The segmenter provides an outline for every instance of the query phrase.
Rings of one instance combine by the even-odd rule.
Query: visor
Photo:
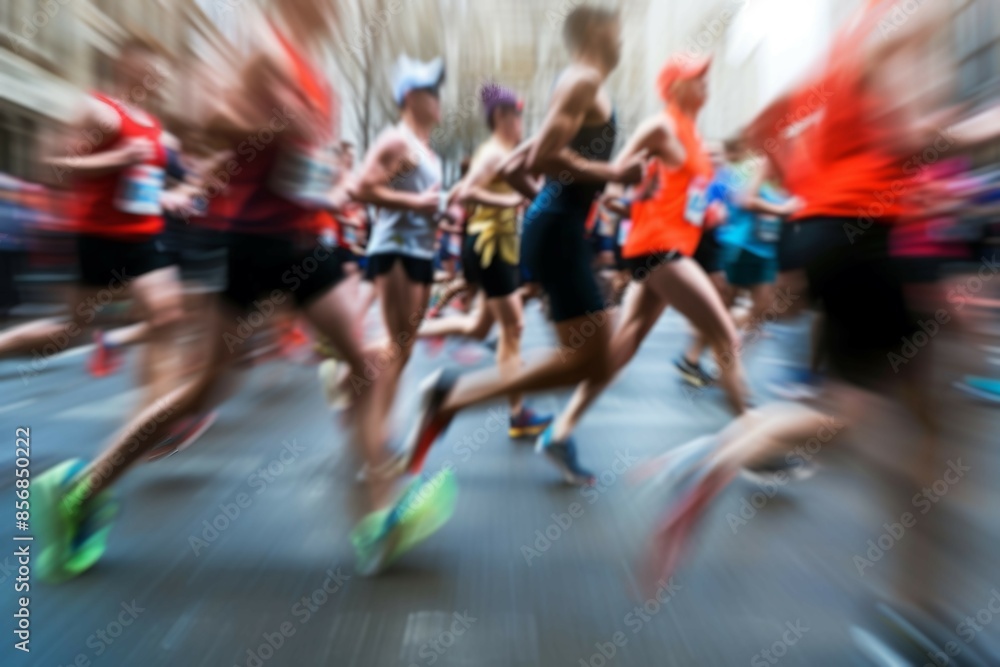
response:
[[[423,62],[401,54],[396,64],[393,75],[393,95],[397,106],[402,106],[407,94],[415,90],[437,88],[441,86],[445,79],[445,67],[443,59],[438,57],[428,62]]]
[[[658,77],[657,86],[661,96],[665,100],[669,99],[672,86],[678,82],[696,79],[704,75],[709,69],[712,61],[711,57],[699,58],[693,58],[681,55],[675,55],[665,64]]]

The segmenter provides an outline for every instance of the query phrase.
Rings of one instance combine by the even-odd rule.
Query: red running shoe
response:
[[[93,338],[95,348],[88,361],[88,370],[93,377],[100,378],[113,374],[121,367],[123,360],[123,352],[116,346],[109,345],[106,341],[102,332],[94,331]]]

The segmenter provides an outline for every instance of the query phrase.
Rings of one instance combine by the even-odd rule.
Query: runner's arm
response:
[[[110,149],[97,151],[97,144],[104,142],[108,135],[116,135],[120,132],[121,122],[117,113],[108,105],[93,98],[87,98],[82,111],[71,127],[67,138],[76,140],[70,142],[64,154],[50,157],[46,162],[60,175],[65,172],[80,176],[95,177],[114,172],[142,161],[144,151],[138,146],[144,141],[152,151],[152,143],[148,140],[121,143]],[[78,137],[86,138],[84,142],[79,142]],[[95,143],[94,137],[99,138]]]
[[[473,168],[467,176],[457,186],[454,199],[466,206],[483,206],[504,209],[517,207],[523,203],[524,197],[517,192],[505,194],[489,191],[488,186],[496,181],[500,175],[500,171],[503,164],[504,156],[498,152],[492,152]]]
[[[416,168],[408,159],[409,147],[405,139],[394,130],[388,130],[378,139],[366,157],[356,184],[351,193],[353,198],[357,201],[382,208],[400,210],[409,210],[432,214],[438,211],[440,198],[436,189],[420,193],[404,192],[393,189],[392,182],[407,171]]]
[[[658,115],[643,122],[626,144],[617,158],[619,162],[626,160],[645,151],[649,157],[657,157],[666,167],[675,168],[683,164],[686,159],[686,151],[677,137],[669,118],[663,115]]]
[[[600,89],[600,81],[595,73],[571,71],[558,83],[554,92],[550,110],[535,141],[530,144],[524,168],[532,174],[553,174],[576,181],[598,183],[620,181],[622,174],[618,166],[610,163],[589,160],[567,146],[582,127],[588,111],[596,99]]]
[[[533,200],[538,194],[541,188],[541,181],[530,174],[526,168],[527,156],[534,140],[529,140],[516,149],[500,166],[500,174],[508,184],[528,200]]]

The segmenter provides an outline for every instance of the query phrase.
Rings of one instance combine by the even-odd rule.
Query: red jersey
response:
[[[73,216],[79,233],[122,239],[142,239],[161,233],[164,227],[160,197],[163,187],[167,162],[167,152],[161,141],[162,128],[158,120],[147,112],[144,122],[122,102],[96,93],[95,98],[113,109],[119,117],[119,131],[106,137],[93,149],[94,153],[110,150],[132,139],[149,139],[155,144],[155,155],[150,161],[130,166],[93,178],[75,177]]]
[[[276,137],[283,127],[262,129],[258,144],[265,144],[262,151],[244,141],[237,149],[240,172],[234,175],[223,196],[225,200],[210,207],[210,215],[214,217],[228,217],[236,231],[269,234],[299,231],[320,232],[327,222],[321,213],[322,206],[310,206],[292,194],[283,191],[288,181],[308,180],[309,175],[303,176],[303,170],[309,170],[314,164],[307,156],[333,137],[320,137],[314,146],[296,146],[287,141],[276,141]],[[329,86],[287,39],[276,33],[283,47],[293,64],[297,86],[313,101],[315,111],[332,127],[334,116],[334,98]],[[276,119],[278,123],[288,124],[288,119]]]

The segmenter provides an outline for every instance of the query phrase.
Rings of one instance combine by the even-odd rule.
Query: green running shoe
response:
[[[77,576],[94,565],[104,553],[118,507],[111,491],[104,492],[84,505],[80,498],[84,492],[83,485],[74,481],[86,468],[86,463],[79,459],[72,459],[53,467],[31,482],[30,497],[34,511],[33,516],[39,548],[39,555],[37,571],[40,579],[55,584]]]
[[[429,478],[422,475],[416,478],[410,483],[392,508],[373,512],[360,521],[351,533],[351,541],[355,548],[357,559],[357,570],[364,576],[374,576],[400,557],[439,530],[451,517],[455,511],[458,489],[454,474],[451,470],[444,470]]]

